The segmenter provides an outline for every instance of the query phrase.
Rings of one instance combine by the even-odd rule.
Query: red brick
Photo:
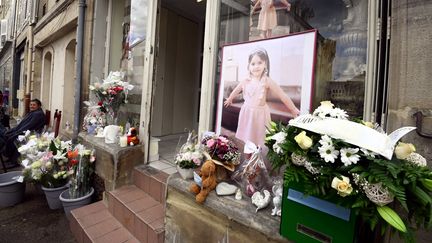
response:
[[[134,231],[133,233],[136,238],[141,242],[143,243],[147,243],[148,233],[149,228],[148,228],[147,224],[140,219],[136,217]],[[150,241],[149,243],[151,243]]]
[[[88,228],[84,229],[85,233],[89,236],[90,239],[96,239],[104,235],[121,227],[121,226],[118,221],[110,219],[106,219],[108,220],[103,221]]]
[[[105,243],[109,242],[118,243],[122,243],[132,238],[132,235],[124,228],[119,228],[114,231],[112,231],[96,239],[94,242],[99,243]]]
[[[76,218],[73,216],[71,217],[70,218],[70,224],[69,222],[70,229],[75,238],[77,242],[78,243],[83,243],[83,234],[84,234],[83,230],[81,226],[78,222]]]
[[[164,217],[160,218],[156,220],[151,223],[150,224],[149,226],[156,231],[159,231],[164,229]]]
[[[162,184],[153,178],[152,178],[150,182],[149,195],[153,197],[156,201],[161,202],[161,198],[163,187],[162,189]]]
[[[164,241],[164,231],[158,232],[151,230],[149,230],[148,235],[148,242],[155,243],[163,243]]]
[[[89,214],[102,210],[107,207],[106,206],[103,202],[104,201],[100,201],[89,205],[72,210],[71,213],[74,217],[78,219]]]
[[[148,224],[149,224],[159,219],[164,217],[164,213],[163,206],[160,204],[159,204],[155,206],[139,213],[138,216],[141,220]]]
[[[164,184],[166,184],[167,180],[169,175],[167,173],[160,171],[159,173],[153,176],[155,178],[160,182]]]
[[[101,210],[102,211],[92,213],[85,216],[79,219],[79,223],[80,222],[82,227],[85,228],[86,228],[93,225],[103,221],[109,218],[112,218],[111,213],[110,215],[109,211],[105,208]]]
[[[140,189],[136,187],[135,188],[124,194],[118,195],[118,197],[117,197],[121,202],[126,203],[134,201],[145,197],[145,196],[144,192]]]
[[[117,196],[121,195],[130,191],[131,190],[132,190],[136,187],[132,185],[125,185],[127,186],[123,186],[117,189],[110,192],[112,195]]]
[[[138,213],[154,206],[158,204],[158,202],[148,195],[146,197],[132,202],[126,204],[127,207],[131,209],[134,213]]]

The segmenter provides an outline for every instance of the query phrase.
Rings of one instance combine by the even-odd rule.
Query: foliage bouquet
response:
[[[188,136],[187,142],[181,146],[181,147],[175,158],[175,162],[180,168],[185,169],[193,169],[199,167],[201,164],[204,156],[203,154],[203,150],[201,144],[197,142],[197,136],[192,132],[190,132]]]
[[[203,138],[201,142],[204,146],[205,153],[208,159],[212,159],[214,163],[222,166],[231,171],[234,171],[236,165],[240,164],[240,153],[236,145],[225,136],[219,135],[212,136],[207,136]]]
[[[45,133],[38,136],[30,133],[28,130],[26,133],[18,138],[22,145],[18,148],[18,152],[20,152],[22,158],[21,162],[24,167],[23,174],[26,181],[36,182],[41,183],[41,185],[47,188],[53,188],[62,186],[66,184],[68,180],[67,175],[67,169],[65,153],[71,142],[64,142],[54,138],[54,133]]]
[[[430,227],[432,220],[431,211],[432,172],[426,165],[426,159],[416,152],[412,144],[399,143],[394,150],[395,143],[411,128],[403,128],[399,129],[388,136],[368,122],[359,121],[353,122],[348,120],[345,111],[334,107],[329,101],[321,103],[312,115],[304,115],[290,121],[288,126],[272,123],[266,138],[266,145],[270,148],[268,157],[276,169],[286,165],[284,177],[285,185],[296,183],[301,184],[305,194],[311,195],[330,200],[350,209],[373,229],[379,224],[383,233],[389,227],[392,231],[399,230],[408,240],[411,235],[407,233],[415,227],[423,226]],[[395,211],[395,207],[403,211],[399,216]],[[404,222],[410,223],[407,227]]]
[[[77,198],[82,197],[88,194],[91,190],[91,183],[92,177],[94,170],[94,163],[95,159],[94,152],[91,150],[86,149],[83,145],[79,144],[71,148],[67,151],[68,165],[69,170],[68,173],[70,181],[69,194],[70,198]]]
[[[127,99],[128,92],[133,89],[134,86],[124,81],[124,73],[119,71],[114,72],[110,72],[107,78],[101,83],[97,82],[89,86],[89,89],[94,93],[97,98],[98,105],[101,111],[107,114],[108,122],[109,126],[110,125],[114,124],[119,109],[121,105],[128,102]]]

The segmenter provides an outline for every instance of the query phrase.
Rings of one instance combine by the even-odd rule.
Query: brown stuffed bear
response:
[[[202,181],[202,187],[199,187],[196,183],[192,183],[190,187],[190,191],[196,194],[196,202],[200,203],[201,204],[205,202],[207,195],[208,197],[209,192],[215,189],[217,184],[215,170],[216,172],[216,166],[213,161],[209,160],[207,160],[202,166],[199,174],[200,174]]]

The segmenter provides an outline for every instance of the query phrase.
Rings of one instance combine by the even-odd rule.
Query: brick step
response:
[[[133,177],[133,183],[139,188],[152,197],[157,201],[165,205],[166,193],[166,188],[167,180],[169,175],[159,170],[149,166],[145,165],[141,165],[135,167],[132,173]]]
[[[133,236],[119,221],[112,216],[107,207],[102,201],[94,203],[71,211],[70,224],[70,228],[78,243],[97,242],[104,243],[108,242],[117,243],[139,243],[138,239]]]
[[[110,192],[106,192],[108,203],[108,211],[130,232],[141,242],[146,243],[151,243],[164,242],[164,219],[165,213],[164,206],[158,201],[140,188],[134,185],[128,185]],[[161,191],[157,194],[161,197]]]

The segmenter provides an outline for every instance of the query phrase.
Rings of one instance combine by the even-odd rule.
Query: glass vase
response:
[[[118,123],[118,112],[112,109],[109,109],[106,114],[106,119],[107,125],[117,125]]]

